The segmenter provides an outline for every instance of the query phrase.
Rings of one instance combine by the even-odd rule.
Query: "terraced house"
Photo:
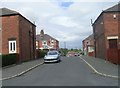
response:
[[[3,13],[0,16],[0,18],[2,21],[1,33],[0,34],[3,34],[1,35],[2,37],[2,50],[1,54],[5,54],[4,55],[8,54],[12,54],[16,53],[18,54],[17,58],[17,62],[21,62],[26,61],[32,59],[36,58],[35,57],[35,50],[36,46],[35,46],[36,30],[36,25],[31,22],[26,18],[23,16],[18,12],[5,8],[1,8],[0,11]]]
[[[84,39],[82,42],[83,49],[84,55],[86,55],[94,57],[94,41],[93,34],[91,34],[91,35]]]
[[[120,64],[120,31],[119,33],[120,29],[119,27],[120,25],[120,3],[118,4],[113,6],[103,11],[96,20],[93,24],[93,29],[94,37],[95,43],[94,41],[95,49],[95,57],[102,58],[107,60],[111,62],[116,64]]]
[[[58,50],[59,48],[59,41],[56,39],[47,34],[46,33],[45,35],[43,30],[41,30],[40,34],[36,35],[36,49],[47,50],[52,50],[50,49],[54,50]]]

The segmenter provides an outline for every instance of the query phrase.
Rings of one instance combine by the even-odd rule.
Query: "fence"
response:
[[[120,64],[119,57],[120,59],[119,55],[120,57],[120,50],[116,49],[108,49],[107,51],[107,55],[108,61],[109,61],[115,64]]]

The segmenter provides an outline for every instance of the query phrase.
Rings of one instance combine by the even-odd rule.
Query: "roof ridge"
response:
[[[16,14],[20,14],[20,13],[14,10],[9,9],[5,7],[4,8],[0,8],[0,11],[2,11],[2,15],[1,13],[2,16],[9,15],[11,15],[14,14],[12,15]]]
[[[104,10],[104,12],[115,11],[119,11],[118,8],[119,3],[117,4],[116,4]]]

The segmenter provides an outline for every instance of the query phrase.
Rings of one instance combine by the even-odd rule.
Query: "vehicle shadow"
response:
[[[62,62],[62,60],[60,60],[56,62],[44,62],[44,64],[57,64]]]

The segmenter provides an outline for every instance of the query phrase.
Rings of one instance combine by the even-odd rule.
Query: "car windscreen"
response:
[[[57,52],[48,52],[48,55],[57,55]]]

